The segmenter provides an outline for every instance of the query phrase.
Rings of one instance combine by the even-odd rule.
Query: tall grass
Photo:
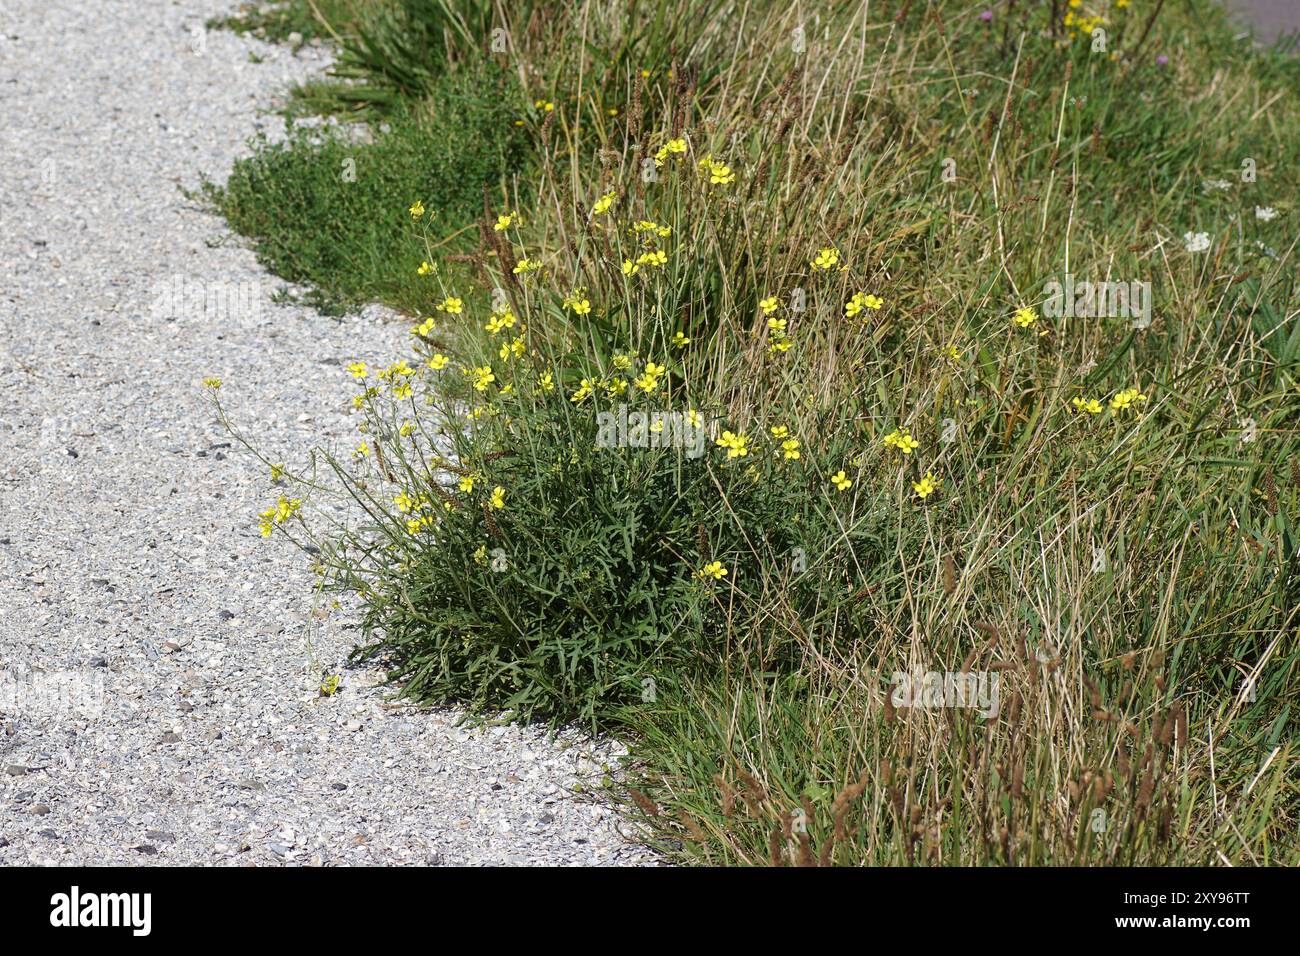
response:
[[[367,523],[326,539],[322,568],[332,583],[365,596],[370,650],[388,655],[409,694],[556,721],[575,718],[628,735],[638,762],[625,800],[650,840],[676,859],[755,864],[1272,864],[1298,861],[1295,686],[1300,601],[1297,334],[1291,156],[1300,138],[1295,62],[1234,44],[1216,8],[1198,1],[1179,11],[1142,3],[1107,11],[1107,48],[1033,4],[997,5],[989,22],[957,3],[836,5],[812,13],[777,4],[568,5],[565,19],[479,7],[478,30],[505,24],[512,68],[530,97],[553,103],[534,127],[535,171],[526,191],[488,196],[468,277],[429,279],[424,311],[443,310],[416,342],[424,366],[358,385],[368,450],[360,466],[334,460],[334,481],[368,511]],[[623,403],[711,420],[710,453],[599,447],[597,414]],[[1150,324],[1123,315],[1068,319],[1047,314],[1044,288],[1066,277],[1150,283]],[[898,697],[899,674],[978,674],[999,693],[989,713]],[[747,439],[743,457],[716,445],[724,431]]]

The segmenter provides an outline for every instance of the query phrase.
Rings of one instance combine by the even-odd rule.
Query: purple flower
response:
[[[986,22],[991,22],[993,18],[993,14],[992,10],[984,10],[980,15],[980,19]]]
[[[1169,62],[1169,57],[1162,54],[1156,57],[1156,64],[1160,66],[1166,66]]]

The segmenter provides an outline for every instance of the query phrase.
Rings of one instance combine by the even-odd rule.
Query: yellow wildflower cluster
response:
[[[258,526],[262,537],[270,537],[275,527],[282,524],[291,517],[299,512],[301,505],[301,500],[297,498],[287,499],[284,495],[280,495],[276,504],[259,514],[260,521]]]
[[[586,315],[590,313],[591,309],[591,305],[590,301],[586,296],[584,289],[579,288],[574,290],[563,299],[562,307],[566,309],[571,309],[576,315]]]
[[[735,174],[728,165],[716,161],[708,154],[699,164],[703,172],[709,179],[710,185],[728,185],[733,184],[736,178]]]
[[[816,255],[811,261],[812,267],[817,270],[827,271],[840,265],[841,260],[839,251],[833,247],[825,247],[820,249]]]
[[[877,311],[883,306],[883,300],[873,294],[854,293],[852,298],[845,305],[845,318],[851,318],[856,317],[865,309]]]
[[[661,225],[651,220],[639,220],[630,226],[630,231],[636,235],[642,236],[651,241],[653,237],[666,238],[672,234],[672,226]]]
[[[679,156],[685,154],[687,148],[685,140],[681,138],[676,138],[668,140],[655,154],[654,159],[656,167],[662,167],[668,158],[673,155]]]
[[[1032,307],[1023,307],[1016,310],[1014,314],[1013,319],[1016,325],[1022,328],[1027,328],[1035,324],[1038,319],[1037,311]]]
[[[720,561],[715,560],[708,562],[697,572],[697,576],[703,579],[719,580],[730,572]]]
[[[935,478],[931,473],[927,472],[925,476],[918,482],[914,482],[912,485],[914,491],[919,498],[924,499],[937,490],[939,486],[942,482],[942,478]]]
[[[911,436],[907,428],[897,428],[883,438],[883,442],[886,447],[895,448],[906,456],[919,446],[919,442]]]
[[[770,318],[767,322],[768,336],[768,354],[773,354],[787,351],[792,347],[793,341],[787,333],[787,320]]]
[[[727,459],[733,459],[739,457],[744,457],[748,455],[748,450],[747,446],[748,438],[742,434],[734,433],[728,430],[724,430],[720,437],[716,439],[716,444],[720,447],[727,449]]]
[[[770,432],[774,440],[779,443],[779,447],[775,452],[777,456],[783,460],[798,460],[801,456],[801,444],[797,439],[790,436],[788,427],[783,425],[770,427]]]
[[[666,372],[666,368],[648,360],[641,376],[636,378],[634,384],[646,394],[650,394],[658,389],[660,377]]]
[[[494,311],[491,315],[488,322],[484,327],[486,331],[495,336],[499,332],[505,329],[513,328],[516,323],[517,319],[507,304],[499,311]]]
[[[1072,404],[1076,411],[1092,415],[1099,414],[1104,410],[1101,404],[1096,398],[1088,398],[1076,397],[1072,399]]]
[[[1090,36],[1094,30],[1107,24],[1106,17],[1099,15],[1080,15],[1074,12],[1082,7],[1082,0],[1068,0],[1068,8],[1063,19],[1064,26],[1074,30],[1081,36]],[[1128,5],[1128,0],[1119,0],[1118,8],[1122,9]]]
[[[1110,409],[1114,412],[1125,411],[1132,407],[1134,402],[1145,402],[1148,398],[1136,388],[1119,390],[1110,400]]]

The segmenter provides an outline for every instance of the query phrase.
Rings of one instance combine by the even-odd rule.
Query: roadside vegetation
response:
[[[1300,782],[1296,770],[1300,603],[1300,329],[1295,256],[1300,63],[1238,41],[1211,2],[911,3],[796,5],[760,2],[497,4],[447,0],[359,0],[339,16],[337,79],[300,91],[290,108],[331,118],[277,146],[263,145],[209,196],[273,268],[340,310],[377,298],[409,315],[413,350],[381,366],[351,365],[357,446],[281,466],[261,527],[311,549],[323,587],[361,596],[366,655],[383,657],[403,692],[422,702],[463,702],[476,716],[581,723],[629,740],[634,764],[617,791],[649,841],[674,860],[734,864],[1293,865],[1300,861]],[[303,520],[305,500],[343,494],[363,518],[336,526]],[[1063,308],[1051,291],[1085,282],[1110,291]],[[336,176],[355,157],[355,182]]]

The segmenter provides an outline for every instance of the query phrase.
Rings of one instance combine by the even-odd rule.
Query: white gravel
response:
[[[375,671],[343,670],[344,690],[330,699],[315,693],[322,668],[338,669],[357,635],[353,612],[313,615],[307,561],[284,543],[259,538],[254,517],[275,495],[261,466],[229,442],[202,397],[200,380],[219,375],[233,416],[288,462],[301,461],[311,446],[352,440],[347,360],[388,361],[405,348],[406,328],[377,313],[337,321],[270,302],[277,285],[220,222],[186,200],[177,187],[224,175],[255,129],[278,132],[278,119],[263,113],[290,84],[325,68],[324,51],[268,46],[202,25],[230,5],[219,0],[5,0],[0,23],[0,733],[0,864],[599,864],[649,862],[650,854],[621,839],[611,810],[568,794],[574,782],[616,762],[617,746],[512,725],[474,733],[454,726],[456,712],[423,713],[391,705]],[[179,283],[184,294],[170,305],[160,297]]]

